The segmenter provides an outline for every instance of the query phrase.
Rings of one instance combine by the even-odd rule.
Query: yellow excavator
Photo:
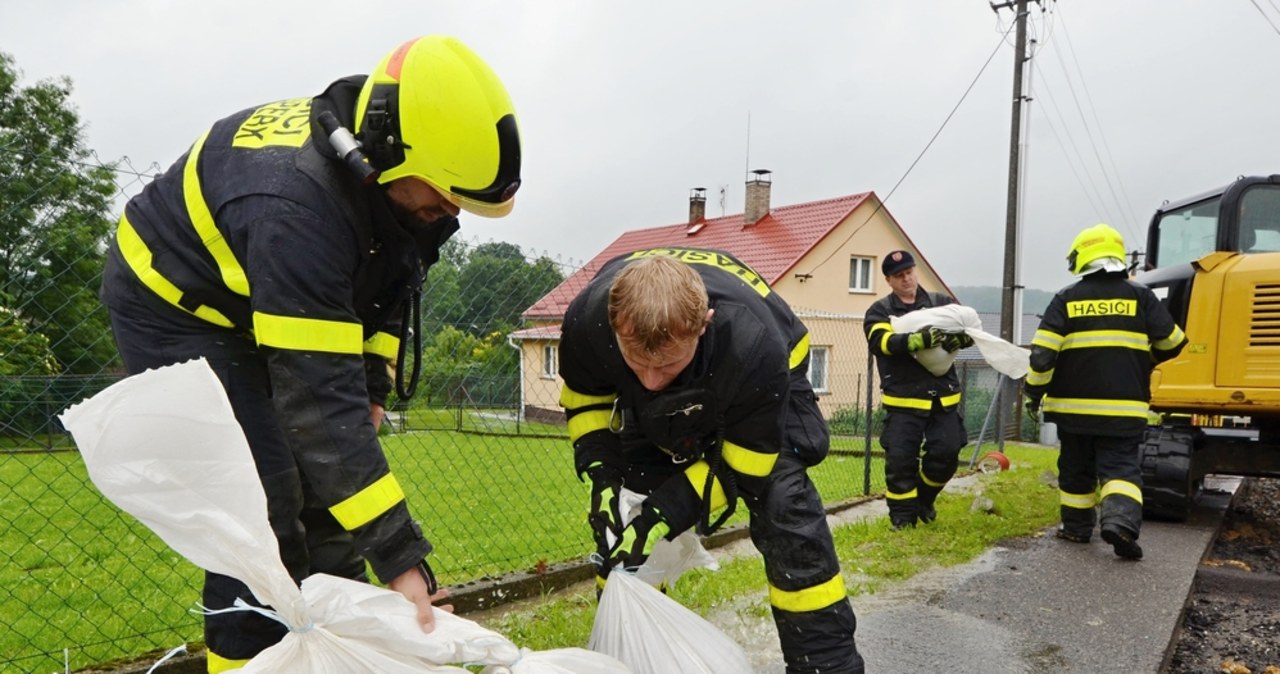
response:
[[[1147,516],[1178,521],[1186,518],[1206,474],[1280,477],[1280,175],[1240,177],[1222,188],[1163,205],[1152,217],[1147,238],[1144,271],[1135,277],[1160,296],[1190,340],[1179,356],[1157,366],[1151,377],[1152,419],[1142,450],[1144,509]]]

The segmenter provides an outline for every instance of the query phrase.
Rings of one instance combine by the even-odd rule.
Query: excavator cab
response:
[[[1205,474],[1280,477],[1280,174],[1261,177],[1242,177],[1219,189],[1164,205],[1154,214],[1148,232],[1144,271],[1135,278],[1155,290],[1187,334],[1189,342],[1179,356],[1157,366],[1151,376],[1151,422],[1143,448],[1144,511],[1151,517],[1185,520]]]

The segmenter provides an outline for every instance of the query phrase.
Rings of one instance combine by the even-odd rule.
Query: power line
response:
[[[1123,199],[1120,203],[1122,210],[1127,212],[1133,227],[1140,222],[1135,215],[1132,207],[1132,203],[1125,189],[1121,174],[1116,167],[1114,159],[1107,142],[1103,126],[1097,114],[1097,107],[1093,104],[1091,96],[1076,54],[1069,30],[1064,17],[1059,17],[1072,61],[1080,78],[1081,87],[1084,92],[1087,103],[1091,113],[1113,174],[1119,187]]]
[[[1066,125],[1055,99],[1047,87],[1043,90],[1049,101],[1049,109],[1058,116],[1060,122],[1063,126],[1063,134],[1067,135],[1067,140],[1070,144],[1070,148],[1067,147],[1049,115],[1044,115],[1044,120],[1062,151],[1067,164],[1094,212],[1105,218],[1105,208],[1100,207],[1094,198],[1097,188],[1092,183],[1092,177],[1088,176],[1087,171],[1077,146]],[[1085,185],[1080,173],[1076,168],[1076,162],[1072,158],[1070,152],[1074,152],[1075,157],[1090,180],[1091,185]],[[1037,72],[1041,72],[1037,64],[1033,63],[1033,67]]]
[[[1260,5],[1254,0],[1250,0],[1251,3],[1259,12],[1276,33],[1280,36],[1280,30],[1272,20],[1267,15]],[[1277,7],[1271,2],[1273,9]],[[1276,11],[1280,14],[1280,9]],[[1268,0],[1269,4],[1272,0]]]
[[[981,67],[957,102],[925,146],[890,190],[879,202],[874,211],[836,246],[832,248],[832,252],[811,268],[808,273],[812,274],[820,268],[873,218],[884,206],[935,142],[974,87],[991,62],[1004,44],[1006,31]]]

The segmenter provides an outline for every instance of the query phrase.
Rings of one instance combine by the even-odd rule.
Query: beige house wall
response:
[[[880,272],[882,257],[890,251],[901,249],[910,250],[919,262],[922,257],[884,210],[876,210],[878,202],[872,197],[857,208],[773,286],[797,311],[808,310],[863,316],[873,302],[891,291]],[[871,266],[868,289],[850,289],[851,262],[853,258],[869,259]],[[918,264],[917,271],[921,285],[930,291],[942,291],[944,286],[940,279],[927,264]]]
[[[558,375],[549,377],[544,374],[544,365],[545,361],[544,348],[549,345],[555,347],[556,355],[558,359],[558,340],[540,339],[527,339],[520,342],[522,377],[522,401],[524,410],[528,411],[531,407],[551,413],[553,416],[563,414],[559,403],[562,382]],[[556,364],[558,370],[558,360]]]

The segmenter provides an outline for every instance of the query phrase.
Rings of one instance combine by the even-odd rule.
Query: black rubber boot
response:
[[[1056,533],[1056,538],[1075,543],[1086,544],[1090,542],[1091,536],[1091,532],[1080,532],[1072,531],[1066,528],[1059,528]]]
[[[1136,541],[1136,536],[1129,531],[1119,526],[1111,524],[1103,524],[1101,531],[1102,539],[1112,545],[1116,555],[1123,558],[1137,560],[1143,558],[1143,550]]]

